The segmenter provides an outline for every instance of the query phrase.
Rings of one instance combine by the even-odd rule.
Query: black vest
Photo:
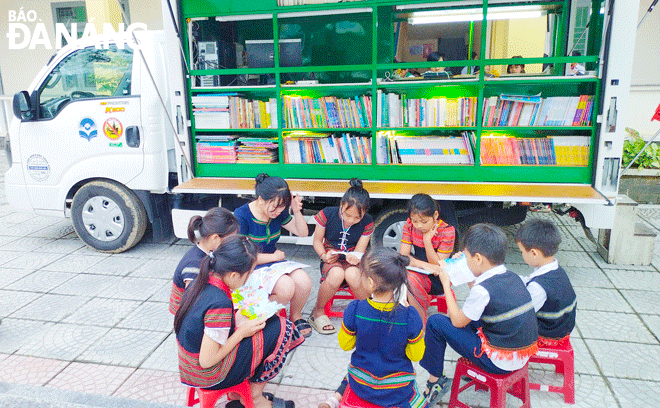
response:
[[[568,277],[564,269],[560,267],[531,279],[527,284],[535,282],[541,286],[545,291],[547,296],[545,303],[536,314],[538,320],[539,336],[550,339],[560,339],[571,333],[575,325],[576,315],[576,295]]]
[[[538,328],[531,297],[521,278],[512,272],[507,270],[505,273],[496,275],[487,279],[479,284],[489,292],[490,300],[486,306],[480,320],[483,332],[489,344],[493,349],[507,351],[522,350],[536,345],[538,337]]]

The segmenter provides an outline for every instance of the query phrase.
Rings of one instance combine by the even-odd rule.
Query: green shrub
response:
[[[624,142],[622,160],[622,166],[626,167],[642,149],[646,143],[644,139],[640,136],[638,132],[629,128],[625,128],[628,134],[628,138]],[[656,143],[651,143],[637,159],[632,167],[643,168],[660,168],[660,146]]]

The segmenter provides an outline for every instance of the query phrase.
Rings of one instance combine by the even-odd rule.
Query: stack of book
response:
[[[514,126],[589,126],[591,122],[591,117],[593,101],[593,96],[585,95],[570,97],[553,97],[543,98],[539,95],[532,96],[503,94],[484,99],[483,114],[483,126],[491,127]]]
[[[377,123],[379,127],[444,127],[475,126],[476,122],[477,102],[477,97],[469,97],[450,99],[440,97],[415,99],[394,93],[385,93],[378,89]]]
[[[276,139],[248,137],[242,137],[238,139],[239,144],[237,150],[237,163],[278,163],[278,145]]]
[[[437,165],[474,164],[474,152],[473,148],[475,136],[473,132],[462,132],[460,137],[450,136],[411,136],[389,135],[378,133],[377,159],[379,164],[424,164]]]
[[[276,98],[271,98],[267,101],[249,99],[242,96],[230,96],[228,99],[229,112],[231,120],[229,128],[277,128],[277,119]]]
[[[347,133],[330,135],[322,134],[308,134],[300,137],[294,136],[284,137],[284,157],[286,163],[329,163],[352,164],[367,164],[371,163],[371,138],[366,136],[352,135]]]
[[[362,128],[371,127],[371,100],[369,96],[364,95],[351,98],[339,98],[331,96],[316,98],[293,96],[284,96],[282,101],[286,128]]]
[[[236,141],[237,137],[230,135],[205,135],[203,136],[198,136],[196,146],[196,157],[198,163],[236,163],[237,159],[237,154],[236,149],[237,143]]]
[[[481,163],[485,165],[551,165],[574,166],[587,166],[589,161],[590,136],[560,136],[529,138],[519,138],[508,136],[486,136],[481,138]]]
[[[205,95],[192,96],[193,114],[195,122],[196,129],[215,129],[230,128],[230,122],[229,99],[229,94],[209,94]]]

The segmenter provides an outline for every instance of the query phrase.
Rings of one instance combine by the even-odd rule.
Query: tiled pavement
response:
[[[175,340],[167,304],[174,266],[189,246],[183,241],[167,244],[142,243],[126,253],[113,255],[100,254],[86,248],[76,237],[69,220],[31,216],[14,212],[6,205],[2,191],[0,200],[0,406],[65,407],[112,406],[184,406],[185,389],[178,381]],[[569,274],[578,294],[577,328],[572,334],[576,363],[576,407],[660,407],[660,243],[657,247],[652,266],[644,267],[607,265],[597,254],[594,246],[571,218],[531,212],[530,217],[551,217],[560,225],[564,241],[558,257]],[[282,373],[267,389],[295,401],[298,407],[313,407],[329,396],[344,374],[351,354],[339,349],[336,337],[315,334],[291,354]],[[281,245],[290,258],[313,266],[308,270],[316,286],[304,312],[311,312],[318,283],[317,259],[311,247]],[[532,405],[536,407],[559,407],[564,405],[560,395],[531,390]],[[640,211],[645,222],[660,233],[660,207],[647,206]],[[511,243],[507,263],[514,272],[530,273],[515,246]],[[547,367],[532,365],[531,378],[556,383],[562,379]],[[477,406],[488,406],[488,395],[481,392],[467,392],[466,403]],[[447,373],[452,376],[457,355],[450,351]],[[418,382],[425,383],[426,373],[418,367]],[[459,301],[468,293],[465,288],[456,288]],[[506,406],[516,406],[516,398],[511,398]]]

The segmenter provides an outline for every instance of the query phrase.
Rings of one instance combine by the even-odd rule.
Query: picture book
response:
[[[267,293],[271,293],[277,281],[280,277],[297,269],[308,268],[309,265],[291,261],[284,261],[280,262],[276,262],[266,266],[259,267],[253,271],[246,282],[239,290],[244,296],[252,293],[256,293],[256,290],[263,288]]]

